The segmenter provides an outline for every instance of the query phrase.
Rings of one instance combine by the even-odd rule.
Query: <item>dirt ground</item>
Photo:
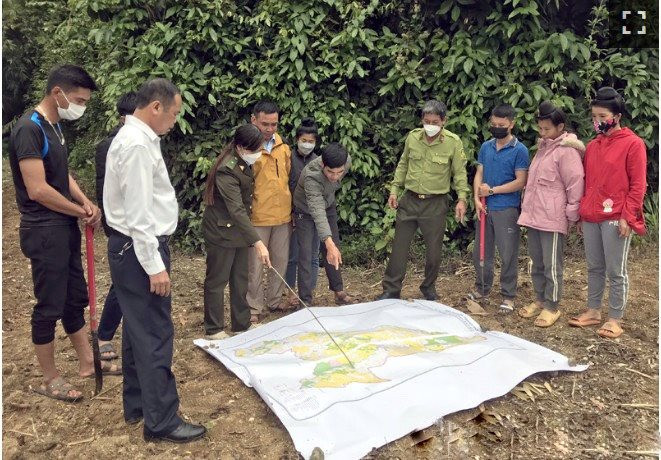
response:
[[[565,318],[581,311],[586,299],[586,268],[578,256],[566,260],[563,317],[549,330],[533,328],[530,320],[494,313],[494,305],[489,306],[490,316],[475,318],[484,328],[502,330],[559,351],[579,363],[592,364],[585,373],[540,374],[529,378],[517,391],[484,403],[480,408],[452,414],[421,433],[416,439],[409,435],[371,452],[366,459],[456,459],[637,458],[654,456],[659,447],[658,420],[658,258],[656,248],[633,248],[629,263],[631,289],[623,337],[616,340],[600,339],[594,328],[578,329],[567,327]],[[173,253],[173,316],[176,332],[173,370],[177,380],[182,412],[188,420],[204,423],[210,431],[206,439],[185,445],[143,443],[142,424],[127,426],[122,417],[121,377],[105,377],[103,394],[92,399],[94,380],[78,378],[75,354],[59,323],[56,335],[57,361],[64,377],[86,393],[84,401],[74,405],[43,398],[29,390],[40,383],[41,377],[30,341],[30,314],[34,301],[28,260],[21,254],[18,241],[18,217],[10,175],[3,174],[2,219],[3,236],[2,335],[3,457],[8,459],[31,458],[172,458],[295,459],[299,457],[286,430],[257,394],[191,342],[203,334],[202,290],[204,271],[204,257]],[[465,261],[451,262],[436,284],[444,303],[466,311],[460,296],[472,286],[472,270]],[[347,289],[364,302],[378,295],[383,267],[346,270]],[[104,299],[109,283],[104,237],[96,238],[97,289],[100,304]],[[417,297],[422,268],[412,266],[405,282],[404,297]],[[532,301],[532,287],[522,258],[519,303]],[[319,289],[316,303],[330,305],[332,299],[324,289]],[[416,440],[430,438],[416,445]]]

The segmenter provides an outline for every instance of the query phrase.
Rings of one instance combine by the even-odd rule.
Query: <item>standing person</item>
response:
[[[412,130],[407,136],[402,156],[397,166],[390,189],[388,205],[397,210],[394,239],[390,256],[382,284],[383,292],[377,299],[400,298],[403,280],[405,276],[410,244],[418,227],[421,231],[426,247],[425,277],[419,289],[426,300],[438,300],[435,284],[439,271],[446,216],[450,205],[450,185],[458,194],[458,201],[455,207],[455,217],[462,222],[466,212],[466,200],[470,190],[467,183],[466,162],[462,141],[456,134],[444,129],[447,119],[447,108],[441,101],[430,100],[423,105],[421,123],[423,127]]]
[[[517,223],[521,201],[521,191],[526,183],[529,160],[528,149],[511,133],[515,123],[515,109],[507,104],[495,106],[490,117],[490,131],[494,138],[483,143],[478,154],[478,164],[473,184],[475,208],[477,213],[486,212],[485,237],[485,254],[484,267],[480,267],[480,253],[478,241],[480,241],[480,226],[477,220],[475,227],[475,240],[473,258],[476,275],[475,291],[467,296],[472,300],[478,300],[488,295],[493,284],[494,270],[495,243],[501,259],[500,291],[503,298],[500,309],[513,311],[517,287],[518,261],[520,229]],[[486,197],[486,210],[481,204],[480,197]]]
[[[238,332],[250,329],[250,308],[246,298],[248,287],[248,268],[249,250],[252,245],[258,253],[263,264],[270,266],[268,249],[260,239],[250,220],[254,184],[252,166],[262,154],[263,137],[258,128],[251,124],[247,124],[236,129],[233,140],[223,150],[218,157],[207,178],[204,199],[206,206],[202,223],[206,252],[206,272],[204,286],[204,322],[207,339],[216,340],[227,338],[228,334],[224,332],[224,288],[230,283],[231,331]]]
[[[125,121],[126,115],[133,114],[136,107],[136,93],[131,91],[121,96],[117,102],[116,107],[119,117],[119,125],[114,128],[105,139],[97,145],[95,158],[96,168],[96,192],[97,202],[101,205],[103,229],[108,238],[113,231],[106,222],[103,211],[103,186],[107,153],[112,141]],[[102,359],[116,359],[118,356],[111,342],[122,318],[121,310],[112,284],[111,283],[105,302],[98,328],[99,348]]]
[[[84,278],[81,257],[81,234],[76,220],[80,219],[87,225],[98,226],[101,214],[99,210],[84,194],[69,172],[67,147],[60,125],[60,120],[76,120],[82,116],[92,93],[97,87],[91,76],[82,68],[72,65],[63,65],[53,69],[48,76],[45,95],[36,107],[25,113],[12,128],[9,144],[9,160],[16,193],[16,200],[21,217],[19,230],[21,251],[30,261],[36,303],[33,308],[31,322],[32,339],[39,366],[43,374],[43,382],[35,391],[48,397],[73,402],[82,400],[83,394],[60,376],[55,363],[55,346],[54,342],[56,321],[60,320],[76,352],[79,362],[79,376],[85,377],[94,375],[93,357],[85,325],[84,310],[88,303],[87,286]],[[116,366],[102,361],[104,373],[119,373]]]
[[[253,206],[251,219],[257,233],[268,249],[272,266],[279,274],[284,275],[288,262],[291,228],[292,200],[289,188],[289,176],[291,169],[291,152],[289,147],[276,132],[279,119],[279,108],[275,103],[268,101],[260,101],[254,107],[251,121],[261,132],[263,136],[262,155],[253,166],[254,182]],[[250,251],[249,268],[249,282],[247,298],[251,311],[251,323],[257,323],[265,312],[265,306],[270,310],[288,310],[292,308],[282,296],[284,286],[280,277],[269,271],[264,277],[264,266],[256,249]]]
[[[569,325],[582,327],[599,324],[601,320],[601,306],[607,275],[609,282],[609,308],[608,319],[597,332],[604,338],[618,338],[623,332],[621,325],[629,289],[627,261],[632,232],[642,235],[646,232],[643,211],[643,201],[646,188],[646,175],[647,153],[644,141],[628,128],[620,126],[625,107],[624,99],[612,87],[603,87],[598,90],[595,98],[591,103],[592,119],[597,136],[587,146],[584,160],[585,174],[585,193],[580,202],[580,213],[588,270],[588,288],[587,311],[569,321]]]
[[[167,79],[157,78],[147,81],[137,92],[134,115],[127,115],[125,123],[115,137],[108,151],[103,197],[107,223],[114,231],[108,239],[108,256],[113,284],[123,316],[122,352],[124,417],[127,423],[136,423],[144,416],[144,437],[146,441],[162,439],[174,442],[187,442],[203,436],[206,430],[203,426],[184,422],[177,414],[179,402],[174,375],[171,370],[172,361],[174,329],[171,316],[170,254],[168,240],[177,227],[178,205],[161,152],[159,135],[165,135],[174,125],[182,103],[180,91]]]
[[[580,151],[568,145],[578,142],[575,135],[565,131],[566,119],[564,112],[549,101],[544,101],[538,108],[537,121],[541,139],[538,145],[538,149],[531,163],[518,224],[527,227],[527,242],[528,252],[532,260],[532,271],[531,275],[537,300],[518,310],[518,314],[526,319],[538,315],[533,324],[538,327],[551,327],[561,314],[558,307],[562,295],[563,279],[563,261],[565,237],[569,230],[579,219],[579,204],[584,188],[584,173]]]
[[[296,186],[301,173],[305,166],[318,157],[315,152],[315,148],[318,143],[318,129],[314,118],[304,118],[300,124],[296,131],[296,139],[297,143],[292,152],[292,165],[289,180],[289,188],[293,198]],[[288,285],[294,289],[297,279],[298,253],[298,231],[294,225],[290,239],[289,258],[285,279]],[[312,289],[316,288],[319,266],[319,251],[320,243],[318,235],[311,242],[311,277]],[[298,300],[294,297],[289,300],[289,304],[294,306],[298,305]],[[292,213],[297,214],[295,206]]]
[[[294,205],[297,210],[295,217],[295,226],[299,230],[298,239],[298,286],[299,296],[306,305],[310,305],[312,298],[312,278],[311,259],[318,249],[311,244],[314,239],[320,239],[324,266],[329,282],[329,288],[334,292],[335,302],[339,305],[353,303],[354,300],[344,289],[340,266],[342,262],[341,256],[335,193],[339,189],[341,179],[348,173],[351,163],[351,159],[344,147],[336,143],[331,143],[323,149],[321,157],[310,162],[302,171],[294,193]]]

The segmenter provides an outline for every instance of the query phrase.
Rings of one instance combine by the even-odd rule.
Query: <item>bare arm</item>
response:
[[[69,173],[69,188],[73,200],[82,206],[86,213],[85,223],[91,225],[97,226],[100,222],[101,214],[100,209],[89,200],[84,194],[73,177]]]
[[[43,162],[40,158],[25,158],[19,162],[19,167],[29,198],[54,211],[79,218],[84,218],[88,217],[87,213],[82,206],[72,202],[47,183],[45,173]]]
[[[494,187],[493,188],[494,194],[503,194],[515,192],[521,190],[525,187],[527,179],[528,170],[515,170],[515,178],[513,181]]]

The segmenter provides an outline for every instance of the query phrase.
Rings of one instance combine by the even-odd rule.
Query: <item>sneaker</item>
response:
[[[230,337],[226,332],[222,331],[216,333],[214,334],[204,336],[206,340],[221,340],[226,339]]]

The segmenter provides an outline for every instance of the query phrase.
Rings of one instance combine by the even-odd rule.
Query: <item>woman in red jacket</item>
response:
[[[644,219],[642,210],[646,184],[646,148],[644,142],[629,129],[620,125],[622,115],[625,110],[623,98],[611,87],[599,88],[591,106],[593,125],[598,134],[587,146],[584,160],[585,176],[585,192],[580,204],[580,213],[588,270],[588,288],[587,311],[569,321],[569,325],[582,327],[601,323],[601,306],[607,274],[609,282],[609,310],[608,319],[597,332],[601,337],[616,338],[622,334],[621,322],[626,304],[629,287],[627,260],[632,231],[641,235],[645,233]]]

